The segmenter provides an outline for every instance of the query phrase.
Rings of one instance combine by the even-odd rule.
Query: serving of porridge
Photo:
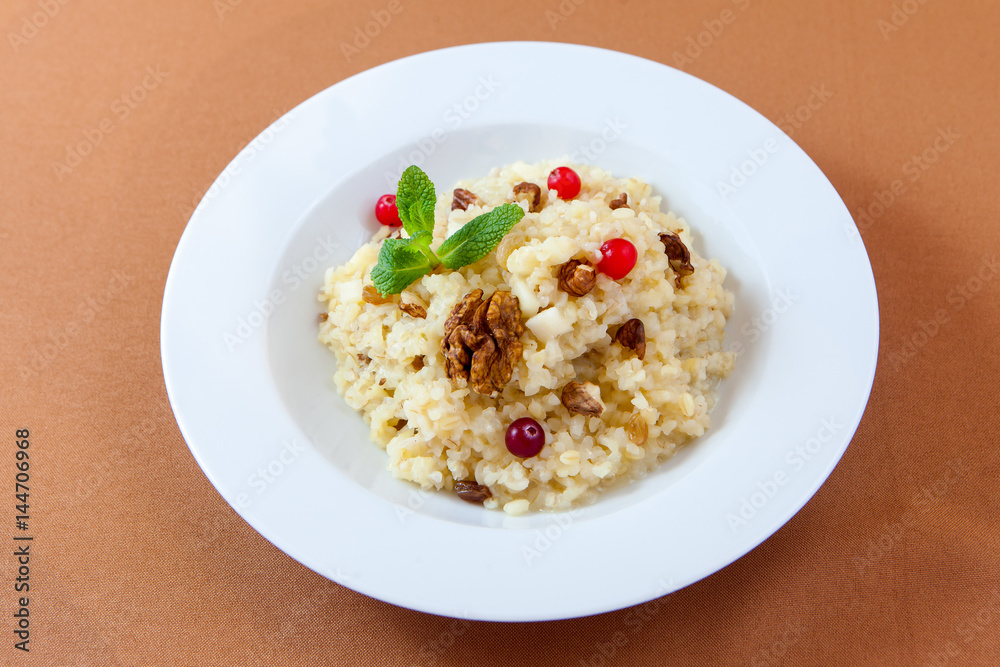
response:
[[[517,219],[481,259],[450,269],[447,257],[395,293],[384,292],[372,278],[384,246],[414,236],[398,226],[386,225],[343,266],[328,268],[320,298],[325,306],[318,338],[336,354],[335,388],[369,425],[372,440],[387,451],[389,471],[398,478],[512,514],[543,510],[566,510],[593,500],[601,491],[647,473],[708,429],[718,383],[733,370],[734,354],[723,350],[726,322],[733,308],[733,295],[723,287],[726,269],[696,253],[688,222],[665,210],[649,185],[635,178],[620,179],[597,167],[551,160],[537,164],[516,163],[492,170],[486,177],[459,182],[453,191],[435,196],[433,231],[421,232],[435,251],[459,246],[451,240],[463,227],[501,207]]]

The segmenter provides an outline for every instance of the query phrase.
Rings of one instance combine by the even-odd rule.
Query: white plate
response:
[[[262,535],[307,567],[352,589],[398,605],[442,615],[481,620],[525,621],[583,616],[637,604],[686,586],[729,564],[771,535],[808,501],[836,465],[860,421],[873,380],[878,342],[878,309],[872,270],[853,221],[834,189],[809,157],[769,121],[731,96],[696,78],[654,62],[607,50],[553,43],[490,43],[450,48],[394,61],[336,84],[290,111],[239,154],[209,190],[182,236],[167,279],[162,316],[162,357],[168,393],[180,427],[196,459],[223,497]],[[563,156],[598,164],[618,176],[644,177],[694,229],[700,254],[718,258],[730,271],[726,285],[736,293],[736,309],[728,327],[728,346],[741,349],[734,374],[724,383],[710,433],[646,478],[571,514],[510,517],[464,503],[449,494],[426,494],[386,473],[386,454],[368,441],[365,425],[332,388],[334,356],[316,341],[317,295],[325,267],[342,262],[376,229],[371,207],[407,164],[418,163],[443,190],[462,177],[485,175],[493,165]]]

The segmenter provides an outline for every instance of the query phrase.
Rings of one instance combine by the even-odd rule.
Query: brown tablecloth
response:
[[[0,663],[15,665],[603,665],[1000,665],[997,378],[1000,374],[997,156],[1000,152],[1000,9],[990,1],[890,0],[820,3],[771,0],[653,1],[572,0],[470,4],[451,0],[267,3],[257,0],[140,1],[12,0],[0,6],[0,290],[0,397],[3,583],[0,599]],[[297,563],[257,534],[222,500],[193,460],[170,413],[161,370],[158,328],[164,284],[172,254],[195,204],[233,156],[272,120],[315,93],[364,69],[410,54],[468,41],[553,40],[608,47],[680,67],[741,98],[787,131],[824,170],[860,223],[878,284],[881,312],[881,360],[867,412],[845,457],[811,502],[773,537],[739,561],[686,589],[638,607],[584,619],[534,624],[467,623],[398,608],[333,584]],[[17,430],[28,429],[30,495],[16,499]],[[30,543],[26,580],[13,552]],[[30,653],[15,647],[26,612]],[[357,37],[373,19],[385,23],[366,40]],[[16,528],[23,499],[27,529]]]

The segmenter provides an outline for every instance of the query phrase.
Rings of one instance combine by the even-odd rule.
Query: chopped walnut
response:
[[[328,313],[324,312],[319,314],[318,319],[319,324],[321,324],[325,323],[328,319]]]
[[[451,210],[461,209],[462,210],[467,210],[470,205],[481,203],[479,199],[475,194],[468,190],[461,188],[456,188],[453,193],[453,201],[451,206]]]
[[[492,493],[487,486],[481,485],[473,481],[455,481],[454,488],[459,498],[471,503],[481,503],[492,497]]]
[[[645,443],[648,437],[648,426],[645,420],[639,412],[633,413],[625,427],[629,439],[633,444],[641,446]]]
[[[362,290],[362,300],[367,303],[374,305],[381,305],[393,302],[393,296],[391,295],[383,296],[373,285],[365,285]]]
[[[536,184],[528,182],[522,182],[514,186],[513,191],[515,199],[521,199],[528,196],[529,208],[529,212],[538,212],[541,208],[541,188]]]
[[[444,355],[446,375],[450,378],[461,378],[467,380],[475,392],[486,394],[501,391],[512,377],[513,369],[523,352],[523,347],[519,339],[524,332],[518,298],[508,292],[498,291],[484,300],[481,288],[467,294],[454,308],[445,324],[442,351]]]
[[[614,340],[625,347],[634,350],[637,356],[640,360],[644,359],[646,348],[644,326],[641,320],[633,318],[620,327],[615,336]]]
[[[659,237],[664,246],[671,267],[678,276],[678,287],[681,279],[682,278],[693,273],[694,269],[690,261],[690,252],[677,234],[668,230],[667,232],[660,233]]]
[[[415,318],[421,318],[425,319],[427,315],[426,309],[422,305],[401,302],[399,305],[400,310]]]
[[[596,272],[593,266],[582,260],[571,260],[559,266],[558,279],[558,287],[563,291],[575,296],[583,296],[591,291],[596,284]]]
[[[598,386],[592,383],[581,383],[577,381],[572,381],[564,387],[561,398],[562,403],[570,413],[598,417],[603,413],[605,406],[600,396],[600,390]]]
[[[627,193],[622,192],[617,198],[612,200],[609,204],[610,209],[614,210],[625,207],[626,208],[628,207],[627,200]]]

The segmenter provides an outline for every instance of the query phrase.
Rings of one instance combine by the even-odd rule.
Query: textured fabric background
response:
[[[1000,9],[989,0],[853,0],[825,3],[784,0],[552,0],[470,4],[452,0],[317,0],[282,3],[259,0],[106,0],[7,0],[0,7],[0,447],[0,539],[14,530],[15,429],[31,432],[31,653],[14,650],[16,558],[0,557],[0,663],[40,665],[952,665],[997,664],[1000,611],[997,426],[1000,221],[997,157],[1000,152]],[[881,360],[867,412],[845,457],[812,501],[773,537],[739,561],[682,591],[638,607],[586,619],[532,624],[467,623],[397,608],[333,584],[290,559],[251,529],[219,496],[191,457],[172,416],[162,379],[158,330],[163,288],[171,257],[194,206],[236,153],[284,111],[350,75],[405,55],[466,42],[518,39],[575,42],[620,50],[680,67],[739,97],[787,130],[827,174],[859,221],[874,269],[881,305]],[[341,46],[390,3],[398,13],[362,50],[345,53]],[[538,63],[557,74],[565,63]]]

